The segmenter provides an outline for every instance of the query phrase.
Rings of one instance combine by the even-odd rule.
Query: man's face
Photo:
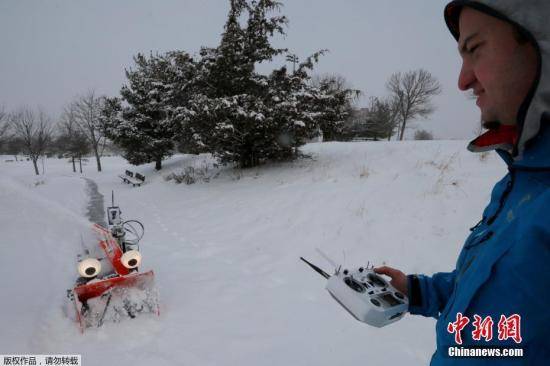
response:
[[[460,36],[458,46],[463,62],[458,81],[459,89],[465,91],[471,89],[477,98],[476,104],[480,108],[483,122],[489,122],[498,121],[503,124],[515,124],[518,111],[536,77],[538,59],[535,47],[529,42],[519,43],[516,38],[516,34],[511,24],[473,9],[466,7],[461,12],[459,22]]]

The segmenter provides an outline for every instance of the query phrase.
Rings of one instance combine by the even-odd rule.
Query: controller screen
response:
[[[387,293],[381,296],[381,298],[391,306],[393,306],[401,304],[402,303],[390,294]]]

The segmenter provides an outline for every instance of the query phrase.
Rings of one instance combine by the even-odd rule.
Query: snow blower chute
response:
[[[107,208],[108,229],[96,224],[92,226],[98,244],[90,248],[86,247],[83,240],[83,254],[79,255],[78,268],[79,276],[73,289],[67,291],[68,297],[74,305],[76,314],[75,319],[79,324],[81,332],[90,327],[98,327],[107,322],[117,322],[126,318],[134,318],[142,313],[153,313],[159,315],[158,294],[154,284],[154,274],[152,270],[140,273],[137,269],[141,263],[141,257],[138,244],[144,233],[144,227],[138,220],[122,221],[120,207],[114,206],[114,201],[112,206]]]

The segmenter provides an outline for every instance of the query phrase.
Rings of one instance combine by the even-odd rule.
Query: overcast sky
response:
[[[132,56],[139,52],[145,53],[178,49],[195,55],[202,45],[215,47],[219,41],[229,6],[229,0],[0,0],[0,104],[11,110],[23,105],[40,106],[55,117],[74,96],[93,89],[99,94],[116,95],[125,81],[124,68],[132,66]],[[288,48],[302,59],[320,49],[330,49],[316,67],[316,73],[339,73],[365,95],[358,104],[366,106],[369,96],[386,96],[385,82],[393,72],[425,68],[441,82],[444,92],[433,100],[438,110],[427,120],[419,120],[413,125],[432,131],[437,138],[470,138],[475,136],[479,118],[477,107],[456,86],[460,63],[455,42],[445,26],[442,13],[447,0],[340,0],[284,0],[281,13],[290,18],[286,36],[275,40],[276,45]],[[285,61],[277,60],[274,65],[279,66]]]

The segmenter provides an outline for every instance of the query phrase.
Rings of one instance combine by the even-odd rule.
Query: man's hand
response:
[[[407,276],[401,271],[391,267],[385,266],[374,268],[374,273],[386,275],[391,278],[390,284],[396,289],[407,296],[408,296],[408,291]]]

